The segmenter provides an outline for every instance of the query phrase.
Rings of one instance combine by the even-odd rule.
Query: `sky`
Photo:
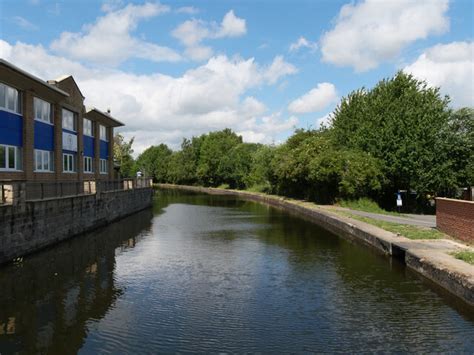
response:
[[[177,150],[183,138],[225,128],[231,128],[249,142],[277,144],[284,141],[296,128],[317,128],[323,123],[328,124],[330,115],[342,98],[360,87],[371,88],[381,79],[391,77],[402,70],[440,89],[442,94],[450,96],[452,108],[474,106],[474,0],[368,0],[350,1],[328,0],[223,0],[179,1],[71,0],[0,0],[0,57],[45,80],[72,74],[86,98],[85,105],[111,111],[113,116],[127,125],[119,130],[128,139],[135,136],[134,153],[139,153],[149,146],[164,143]]]

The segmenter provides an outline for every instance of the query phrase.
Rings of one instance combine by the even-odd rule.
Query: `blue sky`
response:
[[[283,141],[297,127],[317,127],[335,107],[341,98],[357,88],[373,86],[380,79],[394,75],[397,70],[405,70],[435,86],[440,86],[443,93],[451,96],[453,107],[473,106],[474,89],[473,0],[436,0],[294,1],[180,1],[166,2],[120,1],[91,1],[2,0],[0,4],[0,56],[46,80],[66,74],[73,74],[86,97],[86,104],[103,109],[110,108],[114,116],[127,124],[122,132],[128,137],[136,136],[135,148],[138,152],[152,144],[166,143],[176,149],[183,138],[228,126],[243,135],[245,140],[266,143]]]

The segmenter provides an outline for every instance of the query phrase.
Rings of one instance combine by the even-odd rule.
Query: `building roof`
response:
[[[49,89],[54,91],[66,97],[70,96],[69,95],[69,94],[62,90],[37,77],[21,69],[9,62],[5,60],[0,58],[0,64],[34,81]]]
[[[96,108],[92,107],[93,108],[87,108],[86,113],[86,115],[89,115],[99,117],[108,125],[113,127],[117,127],[124,126],[125,124],[116,119],[111,116],[109,112],[104,112]]]
[[[54,85],[61,82],[66,80],[70,78],[74,84],[77,90],[84,100],[85,96],[82,93],[77,83],[72,75],[64,75],[52,80],[48,80],[48,83]]]

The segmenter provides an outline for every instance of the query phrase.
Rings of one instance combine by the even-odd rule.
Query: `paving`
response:
[[[389,215],[367,212],[345,208],[339,207],[330,207],[333,209],[350,212],[350,213],[361,216],[394,223],[419,226],[431,228],[436,228],[436,216],[434,215],[403,214],[399,216],[395,215]]]

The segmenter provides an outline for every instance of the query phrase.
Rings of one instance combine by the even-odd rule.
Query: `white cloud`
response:
[[[316,119],[316,128],[320,128],[324,125],[325,127],[329,127],[331,124],[331,113],[329,113],[321,117]]]
[[[283,76],[294,74],[298,72],[298,70],[295,66],[290,63],[286,62],[282,56],[276,56],[273,61],[271,65],[267,68],[264,74],[264,78],[268,81],[269,84],[274,84]]]
[[[330,83],[324,82],[317,85],[317,86],[302,96],[296,99],[289,104],[288,110],[293,113],[303,113],[316,112],[321,110],[325,108],[330,104],[336,102],[338,98],[337,92],[335,86]]]
[[[0,51],[2,57],[23,69],[41,78],[50,79],[65,74],[72,74],[86,97],[86,105],[103,109],[111,108],[113,116],[126,123],[123,132],[127,138],[136,136],[135,149],[138,153],[151,144],[166,143],[177,149],[182,138],[228,127],[238,132],[246,131],[246,137],[259,137],[259,141],[271,141],[273,137],[297,124],[296,117],[286,119],[278,115],[267,115],[267,106],[255,97],[248,95],[248,91],[270,83],[276,77],[281,77],[289,74],[285,64],[273,65],[263,65],[256,63],[254,59],[230,58],[223,56],[212,57],[209,61],[176,77],[157,73],[146,75],[138,75],[115,69],[106,69],[99,67],[89,68],[75,61],[50,54],[44,47],[17,43],[13,45],[0,39]],[[285,63],[278,56],[272,63]],[[283,68],[279,73],[274,67]]]
[[[185,6],[177,9],[176,10],[177,13],[182,13],[191,15],[199,13],[199,9],[196,8],[192,6]]]
[[[441,93],[446,94],[450,96],[455,107],[466,106],[474,106],[474,42],[453,42],[448,44],[439,44],[424,51],[414,62],[403,69],[405,72],[413,74],[417,78],[427,81],[430,85],[441,88]]]
[[[377,67],[381,62],[394,59],[404,47],[417,40],[426,38],[432,34],[440,34],[446,32],[449,28],[449,20],[446,14],[448,9],[449,0],[402,0],[392,1],[366,0],[361,2],[344,5],[341,9],[333,29],[325,33],[321,39],[321,48],[323,61],[341,66],[351,66],[357,71],[366,71]]]
[[[230,37],[238,37],[246,34],[246,20],[241,18],[236,17],[233,10],[231,10],[225,15],[222,21],[219,31],[215,34],[215,38]]]
[[[238,18],[231,9],[224,17],[220,25],[214,22],[208,22],[198,19],[187,20],[181,24],[172,31],[172,35],[176,38],[186,47],[185,54],[193,60],[204,60],[209,58],[212,56],[213,52],[212,48],[202,45],[201,42],[206,39],[215,39],[229,37],[238,37],[244,35],[246,32],[246,23],[245,19]]]
[[[124,1],[122,0],[104,0],[101,7],[101,10],[105,12],[109,12],[114,11],[124,6]]]
[[[264,143],[268,144],[276,141],[278,135],[284,132],[294,129],[298,124],[298,117],[292,116],[286,119],[282,119],[281,114],[279,112],[260,118],[254,118],[247,121],[242,125],[243,130],[236,132],[244,138],[244,141],[255,143]]]
[[[295,52],[301,49],[302,48],[307,48],[312,52],[316,51],[316,50],[318,46],[316,42],[312,42],[303,37],[299,37],[298,40],[290,45],[289,50],[291,52]]]
[[[97,63],[111,65],[117,65],[130,57],[140,58],[155,61],[177,61],[181,59],[180,55],[173,50],[150,42],[146,42],[130,35],[136,28],[140,20],[150,18],[169,11],[169,7],[158,3],[146,3],[142,5],[135,5],[131,4],[113,12],[110,4],[104,10],[111,10],[93,24],[83,26],[83,30],[77,33],[63,32],[60,37],[51,43],[51,49],[57,53],[78,60],[86,60]]]
[[[26,30],[37,30],[38,28],[38,27],[26,19],[20,16],[16,16],[11,20],[18,26]]]

